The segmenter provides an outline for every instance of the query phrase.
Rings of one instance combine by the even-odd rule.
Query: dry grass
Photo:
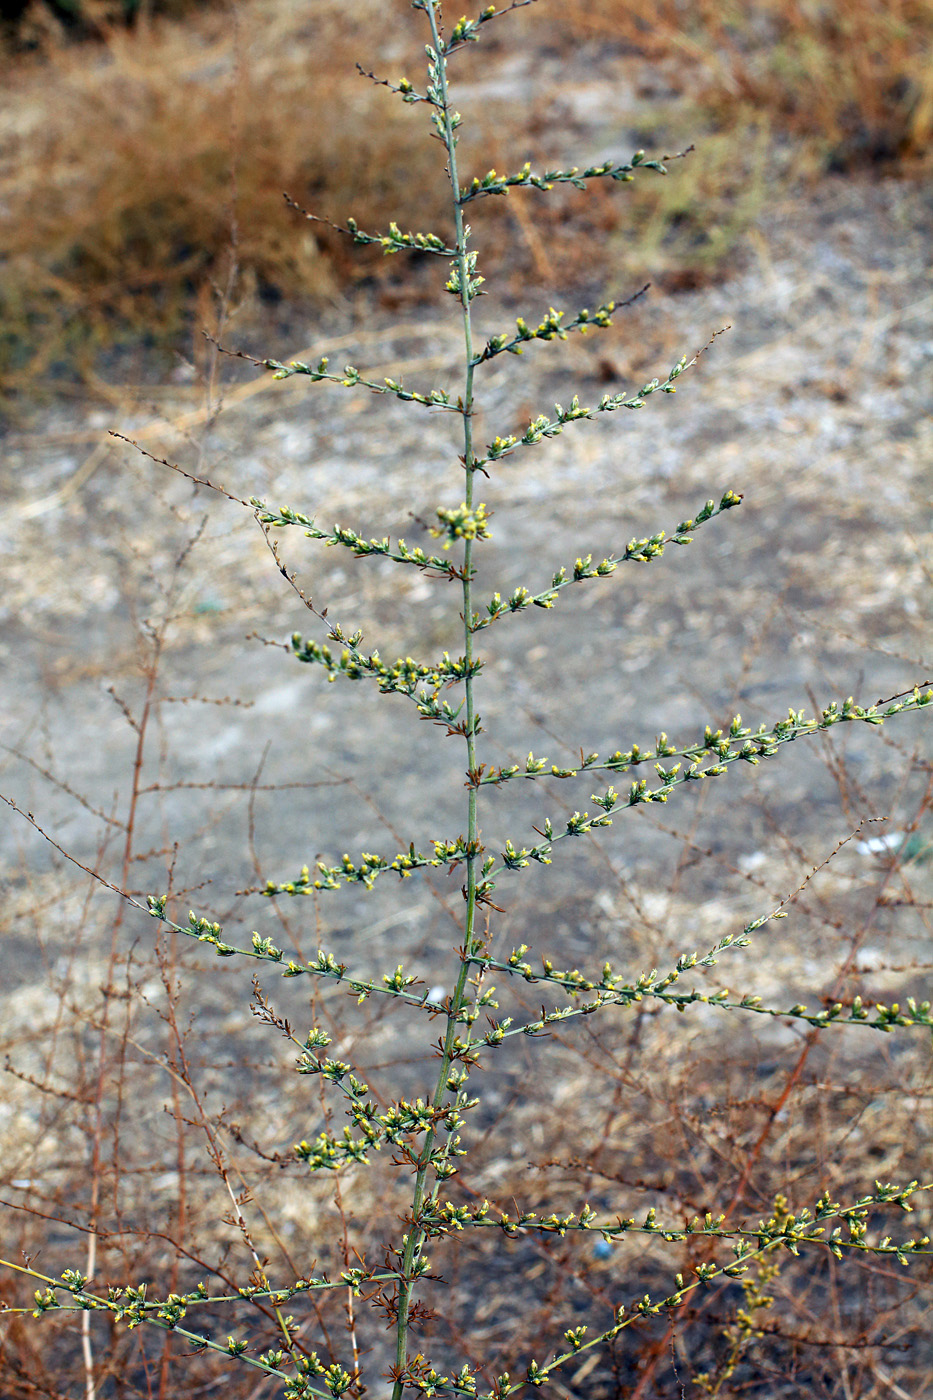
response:
[[[933,131],[933,7],[928,0],[854,0],[827,4],[812,0],[700,0],[696,3],[662,0],[651,8],[650,18],[629,0],[570,0],[561,7],[560,24],[567,34],[581,34],[597,40],[620,39],[654,61],[681,63],[700,106],[728,130],[750,109],[766,114],[776,135],[802,143],[807,159],[830,169],[845,170],[881,161],[908,161],[926,154]]]
[[[325,296],[353,272],[338,239],[299,228],[282,201],[283,189],[336,213],[349,198],[365,219],[380,223],[392,213],[405,177],[428,188],[402,111],[385,112],[384,95],[353,76],[352,56],[362,49],[361,29],[377,7],[359,5],[350,19],[325,6],[308,17],[261,4],[250,7],[240,23],[224,13],[202,16],[185,26],[161,25],[147,38],[114,33],[105,47],[62,52],[13,74],[22,110],[33,120],[4,172],[6,265],[0,291],[6,330],[5,368],[10,386],[54,372],[57,362],[121,339],[175,341],[211,279],[225,281],[231,259],[238,262],[246,289],[260,293]],[[379,129],[383,143],[361,140],[357,131]]]
[[[404,3],[385,32],[382,0],[358,0],[350,7],[321,0],[309,13],[274,0],[254,0],[234,10],[199,11],[181,23],[152,22],[133,32],[108,30],[104,41],[5,62],[9,100],[0,160],[0,391],[35,390],[119,347],[172,346],[190,355],[212,281],[225,283],[234,265],[245,304],[330,298],[362,282],[384,288],[397,274],[394,262],[360,255],[323,225],[302,225],[283,206],[282,190],[323,214],[342,220],[348,212],[377,228],[396,216],[426,228],[444,221],[432,183],[427,125],[354,71],[357,58],[395,77],[420,50]],[[806,170],[843,169],[882,159],[909,170],[927,148],[933,116],[933,8],[928,0],[821,7],[762,0],[753,6],[658,4],[649,27],[636,8],[619,0],[570,1],[556,8],[542,4],[516,16],[534,49],[555,42],[586,78],[604,55],[626,55],[643,111],[636,139],[655,150],[696,141],[701,148],[669,181],[641,181],[629,193],[624,237],[606,200],[573,197],[481,211],[504,225],[512,276],[573,280],[581,237],[608,242],[622,283],[636,267],[690,285],[717,272],[776,187]],[[560,107],[536,126],[506,94],[498,98],[520,149],[549,161],[562,125]],[[484,168],[498,158],[494,101],[479,103],[465,155]],[[475,80],[512,51],[504,25],[466,66]]]
[[[90,39],[105,40],[115,32],[128,27],[147,27],[154,16],[181,20],[200,5],[210,4],[213,0],[9,0],[0,13],[0,42],[13,54],[32,51],[47,53],[71,42]]]

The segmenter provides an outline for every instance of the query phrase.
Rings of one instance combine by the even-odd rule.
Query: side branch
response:
[[[349,549],[358,557],[379,556],[398,563],[411,564],[423,571],[432,570],[449,579],[460,579],[463,571],[447,559],[425,554],[421,547],[409,548],[404,539],[399,538],[394,549],[388,537],[366,539],[352,530],[335,524],[332,532],[325,531],[316,526],[313,518],[287,507],[272,509],[255,496],[247,503],[257,511],[260,524],[280,528],[295,526],[303,528],[306,537],[318,540],[329,546],[342,546]]]
[[[328,951],[321,949],[314,960],[302,963],[286,958],[284,952],[272,939],[253,931],[249,947],[236,946],[225,941],[223,925],[189,911],[187,924],[181,924],[171,919],[165,912],[168,896],[147,896],[148,913],[171,931],[214,947],[217,956],[224,958],[241,957],[277,966],[282,976],[290,979],[305,976],[317,977],[341,983],[362,1002],[373,996],[383,996],[402,1001],[417,1009],[425,1009],[431,1016],[442,1014],[448,1009],[446,997],[443,1005],[431,1000],[430,990],[414,991],[415,986],[424,986],[422,979],[406,972],[400,963],[391,974],[384,974],[380,982],[355,976]],[[237,892],[241,895],[268,892],[260,887]],[[315,1044],[325,1044],[320,1032],[314,1032]],[[308,893],[309,889],[298,889],[297,884],[294,893]],[[306,1048],[312,1044],[309,1038]]]
[[[540,415],[531,421],[521,438],[514,435],[498,436],[486,447],[487,456],[474,460],[473,470],[484,469],[490,462],[497,461],[512,454],[518,446],[528,446],[536,444],[544,439],[560,435],[565,424],[583,419],[593,419],[597,413],[613,412],[622,409],[636,410],[642,408],[650,396],[656,393],[676,393],[675,382],[685,371],[694,365],[716,337],[731,327],[726,326],[712,336],[705,346],[688,361],[684,355],[662,382],[656,377],[644,384],[637,394],[629,395],[622,393],[604,395],[595,408],[581,406],[576,394],[566,410],[559,404],[554,407],[555,416],[552,420],[546,415]]]
[[[354,365],[346,365],[342,373],[328,372],[329,357],[322,357],[315,367],[299,361],[292,361],[286,364],[273,359],[258,358],[242,351],[231,350],[218,344],[217,348],[221,353],[248,361],[258,367],[272,371],[274,379],[281,380],[304,374],[314,382],[326,381],[349,388],[362,387],[376,394],[393,395],[403,401],[418,403],[425,406],[445,409],[458,413],[462,412],[457,405],[451,403],[448,391],[437,389],[422,393],[406,389],[397,381],[386,377],[381,383],[366,379]]]
[[[692,542],[692,533],[707,521],[742,503],[743,495],[727,489],[717,506],[713,500],[708,500],[695,517],[682,521],[672,533],[658,532],[654,536],[630,540],[622,554],[608,556],[593,566],[591,554],[576,560],[570,578],[563,567],[554,574],[549,588],[533,596],[525,587],[518,587],[505,601],[497,592],[486,606],[486,616],[474,612],[470,629],[475,632],[489,626],[504,615],[520,612],[531,606],[551,609],[560,590],[582,581],[610,576],[621,562],[648,562],[662,555],[667,544],[685,545]]]
[[[828,730],[837,724],[856,721],[879,726],[892,716],[922,709],[933,704],[933,688],[916,687],[904,698],[896,699],[882,710],[880,705],[860,707],[850,697],[841,707],[835,702],[822,711],[820,719],[806,720],[801,712],[789,711],[788,719],[779,722],[769,731],[763,725],[754,733],[741,727],[740,716],[734,720],[727,739],[707,728],[703,743],[679,751],[668,745],[665,735],[659,736],[658,753],[666,757],[679,755],[690,760],[685,771],[681,762],[666,770],[660,762],[655,765],[660,781],[656,788],[649,788],[647,779],[634,782],[623,800],[611,785],[604,793],[591,795],[604,814],[596,817],[575,810],[559,832],[547,818],[537,830],[544,839],[532,847],[517,847],[508,839],[499,857],[499,866],[491,855],[484,861],[479,897],[487,902],[495,888],[495,877],[504,870],[517,870],[534,863],[549,864],[554,843],[612,825],[610,813],[621,805],[628,809],[646,803],[666,802],[675,788],[692,781],[700,781],[725,774],[731,764],[740,760],[755,766],[761,759],[774,756],[780,747],[799,738]],[[592,769],[624,771],[643,758],[635,747],[627,753],[618,753],[604,763],[599,763],[597,754],[586,756],[580,769],[558,769],[555,764],[545,773],[546,764],[530,755],[524,773],[517,767],[484,777],[479,770],[467,775],[467,786],[479,786],[484,781],[496,782],[517,776],[571,777]]]
[[[294,880],[279,884],[270,879],[262,889],[242,891],[241,893],[260,893],[270,898],[283,894],[294,896],[308,895],[326,890],[338,889],[344,884],[361,884],[369,890],[380,873],[393,872],[401,878],[407,878],[416,870],[426,868],[453,867],[482,853],[482,846],[477,842],[471,842],[461,835],[451,841],[441,839],[431,840],[435,855],[429,856],[417,851],[413,842],[406,852],[400,853],[391,859],[365,852],[361,853],[360,861],[356,865],[346,853],[339,864],[330,867],[319,861],[315,868],[318,873],[314,877],[306,865]]]
[[[598,307],[595,313],[584,307],[570,322],[563,323],[563,313],[552,308],[533,331],[521,317],[516,319],[517,333],[513,336],[504,333],[491,337],[481,353],[473,358],[471,363],[474,367],[502,353],[522,354],[524,344],[536,340],[549,341],[556,338],[563,340],[571,330],[579,330],[582,335],[591,327],[606,328],[612,325],[611,317],[614,312],[629,306],[646,294],[651,284],[647,283],[623,302],[610,301]]]
[[[898,1206],[903,1212],[912,1213],[911,1196],[933,1188],[913,1180],[905,1186],[876,1182],[876,1190],[847,1205],[832,1200],[828,1193],[819,1199],[812,1210],[806,1207],[795,1216],[785,1209],[754,1226],[727,1228],[724,1215],[696,1217],[682,1225],[661,1224],[652,1207],[642,1222],[617,1215],[601,1221],[596,1212],[586,1205],[578,1212],[539,1217],[536,1212],[522,1212],[517,1216],[494,1210],[488,1199],[475,1206],[442,1203],[432,1215],[432,1233],[442,1234],[468,1226],[496,1228],[512,1238],[522,1232],[552,1233],[562,1237],[569,1231],[593,1231],[610,1240],[633,1232],[658,1236],[668,1242],[683,1242],[692,1236],[739,1242],[734,1252],[739,1262],[755,1257],[760,1250],[783,1247],[795,1253],[800,1244],[825,1246],[839,1259],[847,1249],[893,1256],[906,1265],[909,1256],[930,1257],[930,1238],[922,1234],[896,1244],[887,1236],[872,1244],[868,1237],[869,1216],[881,1206]],[[745,1270],[735,1264],[721,1271],[734,1278]],[[838,1222],[837,1228],[827,1233],[830,1221]]]
[[[376,233],[371,235],[360,229],[355,219],[349,217],[345,227],[325,217],[314,214],[303,208],[287,192],[282,194],[287,205],[307,220],[323,224],[342,234],[349,236],[356,245],[379,245],[386,256],[403,250],[452,257],[456,255],[456,249],[447,246],[442,238],[432,233],[403,233],[395,221],[390,221],[388,234]],[[408,101],[425,101],[430,100],[413,94],[408,97]],[[392,89],[404,92],[404,88]]]
[[[572,167],[566,170],[556,169],[540,174],[533,173],[529,161],[516,174],[501,176],[493,168],[482,179],[475,177],[469,186],[460,191],[460,204],[464,205],[475,199],[491,195],[506,195],[511,187],[535,188],[548,192],[555,184],[568,183],[579,189],[585,189],[587,179],[606,177],[618,182],[632,182],[636,170],[652,170],[666,176],[667,170],[663,162],[683,158],[695,149],[692,145],[675,155],[668,155],[659,160],[646,160],[644,151],[636,151],[629,162],[617,163],[611,160],[587,168]]]
[[[925,708],[933,702],[933,691],[927,681],[903,695],[865,707],[860,706],[850,697],[840,705],[834,701],[821,711],[819,718],[806,719],[803,711],[788,710],[788,717],[777,722],[769,729],[763,723],[756,731],[742,726],[740,714],[734,717],[726,734],[707,725],[702,739],[679,749],[670,743],[665,732],[657,736],[654,749],[643,749],[635,743],[629,751],[617,751],[603,761],[598,753],[582,754],[579,767],[560,767],[530,753],[523,769],[520,765],[494,769],[476,778],[477,784],[505,782],[517,777],[528,778],[544,777],[571,778],[589,771],[625,772],[645,762],[675,757],[688,760],[690,767],[682,773],[680,763],[666,773],[659,762],[654,765],[664,780],[661,787],[667,792],[674,786],[702,777],[719,775],[727,765],[739,760],[755,765],[763,758],[772,757],[780,746],[806,735],[822,732],[844,722],[860,722],[881,726],[887,718]],[[656,792],[647,793],[647,782],[643,781],[633,786],[628,805],[660,799]],[[616,805],[617,798],[606,809]]]
[[[377,651],[367,655],[358,650],[357,644],[363,634],[357,633],[345,639],[340,629],[334,626],[330,633],[332,640],[348,642],[341,654],[337,657],[326,644],[320,644],[311,639],[305,639],[297,632],[291,637],[291,650],[300,662],[323,665],[331,682],[339,675],[351,680],[376,679],[380,693],[396,693],[423,700],[417,689],[423,685],[432,686],[435,697],[441,687],[452,685],[478,673],[484,664],[478,658],[468,662],[464,657],[452,660],[447,653],[436,663],[417,662],[410,657],[400,658],[390,665],[382,661]]]

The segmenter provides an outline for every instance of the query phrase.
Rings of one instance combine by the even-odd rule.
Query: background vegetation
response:
[[[418,60],[421,45],[407,19],[386,29],[381,0],[295,5],[285,0],[257,0],[235,6],[130,6],[99,4],[52,7],[34,0],[8,39],[2,63],[6,114],[0,149],[0,391],[48,389],[78,370],[118,374],[112,350],[196,342],[211,284],[224,281],[235,258],[241,297],[251,304],[317,303],[356,292],[375,298],[418,296],[419,284],[399,286],[399,269],[373,255],[357,258],[323,224],[297,232],[281,192],[336,218],[351,208],[367,226],[380,227],[407,202],[423,210],[426,225],[439,215],[426,138],[402,143],[404,116],[385,91],[363,81],[354,68],[365,35],[381,34],[389,67],[400,72]],[[515,24],[562,62],[575,53],[584,76],[588,57],[618,55],[632,84],[632,129],[618,135],[658,153],[702,145],[702,159],[687,160],[676,181],[645,183],[635,192],[624,242],[612,239],[615,215],[609,196],[540,201],[504,268],[516,289],[531,273],[564,283],[574,276],[576,237],[611,243],[608,276],[626,276],[650,262],[654,274],[688,286],[736,264],[748,224],[786,188],[814,182],[828,171],[881,170],[919,179],[928,171],[933,115],[933,7],[930,0],[716,3],[661,0],[650,12],[622,0],[571,1],[551,10],[533,6]],[[499,129],[518,118],[517,147],[542,160],[574,140],[561,134],[569,114],[542,102],[535,116],[503,88],[465,107],[471,119],[466,152],[479,163],[495,164]],[[514,215],[496,210],[506,229]]]

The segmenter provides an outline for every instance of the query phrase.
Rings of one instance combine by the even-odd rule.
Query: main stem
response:
[[[432,33],[432,45],[437,56],[437,84],[442,98],[436,108],[442,116],[456,234],[456,254],[465,345],[465,379],[462,401],[466,507],[472,509],[474,502],[474,457],[472,441],[473,387],[474,374],[468,236],[460,203],[455,130],[448,94],[446,63],[439,27],[439,0],[429,0],[426,9]],[[442,1179],[436,1169],[447,1161],[453,1135],[451,1129],[435,1153],[436,1128],[427,1131],[416,1169],[410,1227],[405,1239],[400,1270],[396,1342],[396,1375],[391,1400],[401,1400],[404,1384],[402,1376],[407,1363],[409,1312],[426,1234],[418,1223],[426,1195],[433,1201],[438,1197]],[[471,784],[468,790],[467,841],[464,936],[456,985],[450,1000],[440,1065],[432,1105],[439,1112],[450,1088],[448,1084],[460,1011],[464,1006],[471,957],[475,954],[476,890],[476,865],[478,858],[477,788]],[[474,540],[466,538],[463,559],[462,586],[465,674],[465,737],[468,772],[476,770],[476,720],[472,666],[473,655],[472,610],[472,560]],[[427,1193],[427,1177],[432,1165],[435,1172],[435,1186]],[[455,1089],[458,1100],[462,1094],[462,1084]]]

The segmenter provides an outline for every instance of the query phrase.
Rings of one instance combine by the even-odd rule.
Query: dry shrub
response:
[[[238,266],[245,300],[326,298],[362,279],[393,279],[394,264],[350,255],[324,224],[302,225],[280,199],[284,189],[317,213],[342,220],[350,211],[372,228],[413,207],[426,227],[445,218],[430,183],[429,141],[413,144],[403,111],[352,73],[368,32],[384,36],[383,67],[393,77],[419,54],[408,12],[365,0],[346,6],[322,0],[309,12],[259,0],[232,11],[199,11],[180,24],[150,21],[135,32],[107,30],[105,45],[66,49],[6,69],[16,109],[0,161],[0,385],[9,392],[97,362],[109,347],[181,346],[200,323],[205,289]],[[482,210],[521,235],[508,260],[516,282],[531,269],[553,281],[579,275],[576,239],[594,234],[607,244],[621,287],[635,264],[692,286],[725,267],[771,191],[804,169],[849,169],[875,160],[914,162],[927,149],[933,118],[933,12],[929,0],[820,6],[760,0],[752,7],[662,0],[650,17],[623,0],[570,0],[562,6],[538,5],[518,16],[533,47],[576,46],[579,63],[595,72],[602,54],[628,54],[647,113],[634,138],[651,151],[679,151],[692,140],[702,148],[670,181],[644,183],[632,192],[624,242],[606,201],[569,198],[530,205],[520,230],[501,208]],[[497,158],[496,113],[506,109],[513,130],[515,102],[482,103],[476,164],[485,168]],[[529,156],[552,161],[562,125],[559,104],[545,122],[523,133]]]
[[[531,1049],[497,1094],[511,1139],[494,1120],[461,1183],[460,1198],[468,1205],[487,1195],[503,1210],[537,1210],[541,1218],[589,1205],[642,1219],[651,1207],[667,1220],[684,1222],[699,1215],[768,1220],[777,1199],[844,1195],[855,1179],[922,1176],[930,1148],[929,1103],[933,1074],[926,1044],[834,1044],[778,1021],[749,1028],[714,1013],[689,1028],[684,1018],[643,1008],[611,1025],[592,1022]],[[774,1257],[740,1284],[727,1284],[618,1340],[567,1373],[568,1393],[596,1399],[695,1395],[881,1396],[888,1376],[920,1393],[930,1364],[929,1259],[911,1277],[867,1257],[842,1275],[830,1259]],[[439,1288],[432,1347],[465,1345],[445,1321],[453,1311],[477,1317],[474,1335],[491,1367],[521,1372],[546,1335],[555,1347],[569,1317],[597,1331],[610,1315],[621,1278],[632,1296],[659,1293],[674,1267],[687,1275],[709,1256],[706,1243],[689,1238],[677,1248],[630,1238],[603,1250],[566,1237],[508,1242],[492,1230],[437,1264],[460,1308]],[[905,950],[928,923],[929,859],[871,863],[845,850],[808,884],[796,905],[793,931],[769,941],[766,975],[758,962],[756,991],[792,1000],[819,964],[825,999],[872,995],[895,1001],[909,979],[929,969],[886,964],[877,949]],[[620,932],[638,965],[666,964],[686,935],[699,937],[763,899],[766,883],[806,879],[810,858],[800,850],[759,877],[742,874],[680,834],[683,888],[649,890],[620,880],[612,899],[534,911],[533,929],[548,928],[547,955],[559,957],[618,955]],[[741,993],[752,969],[728,969],[724,958],[716,973]],[[929,787],[910,795],[910,815],[928,820]],[[690,892],[708,879],[718,892],[698,907]],[[923,1204],[921,1230],[930,1231],[930,1208]],[[525,1009],[535,1012],[533,987]]]
[[[61,866],[39,880],[25,871],[5,902],[4,937],[39,928],[49,985],[25,988],[6,1020],[2,1174],[7,1256],[41,1270],[86,1269],[89,1246],[100,1282],[147,1281],[154,1297],[209,1284],[212,1294],[236,1292],[261,1257],[273,1275],[338,1274],[360,1254],[372,1260],[404,1216],[410,1176],[385,1159],[323,1179],[309,1176],[290,1149],[313,1121],[339,1133],[344,1117],[324,1088],[294,1074],[294,1051],[274,1022],[321,1025],[364,1072],[376,1102],[421,1089],[435,1062],[411,1051],[412,1018],[401,1008],[359,1007],[339,989],[299,989],[270,976],[254,987],[249,1018],[234,976],[217,977],[175,937],[132,943],[100,894]],[[650,1207],[674,1227],[711,1209],[732,1226],[768,1219],[782,1194],[799,1206],[824,1192],[848,1201],[855,1183],[922,1178],[929,1159],[930,1054],[921,1036],[823,1035],[780,1019],[761,1029],[722,1011],[688,1017],[645,1003],[529,1041],[477,1071],[483,1110],[469,1124],[469,1156],[449,1190],[452,1202],[550,1214],[592,1208],[641,1219]],[[855,994],[892,1002],[917,985],[909,947],[923,948],[933,877],[925,849],[868,862],[849,846],[816,875],[789,835],[784,859],[747,874],[676,832],[680,853],[666,881],[609,880],[595,846],[590,860],[603,885],[594,898],[583,864],[580,896],[508,917],[504,941],[528,933],[552,957],[665,965],[690,939],[702,944],[809,875],[786,931],[769,939],[767,963],[744,956],[709,973],[710,988],[726,981],[786,1003],[819,987],[849,1004]],[[874,1398],[890,1393],[887,1381],[920,1395],[930,1366],[929,1255],[901,1270],[892,1259],[835,1260],[781,1252],[763,1259],[743,1282],[722,1280],[669,1315],[647,1320],[568,1369],[561,1395],[681,1400],[684,1394]],[[435,1363],[470,1362],[517,1375],[571,1324],[603,1329],[621,1300],[665,1294],[676,1269],[687,1275],[711,1256],[710,1241],[695,1237],[677,1245],[630,1235],[605,1249],[600,1237],[551,1234],[509,1239],[495,1228],[434,1240],[416,1336]],[[9,1315],[0,1334],[0,1384],[10,1400],[77,1394],[92,1372],[98,1395],[254,1394],[255,1377],[174,1337],[94,1319],[92,1358],[83,1377],[79,1323]],[[329,1292],[292,1305],[302,1317],[301,1346],[346,1362],[350,1335],[371,1375],[391,1363],[379,1308]],[[218,1336],[250,1334],[256,1349],[276,1343],[272,1310],[248,1303],[223,1311]],[[930,785],[920,771],[891,819],[907,827],[929,823]],[[304,913],[277,907],[282,942],[309,957],[317,931]],[[405,958],[424,964],[456,931],[443,915],[428,919]],[[541,988],[531,985],[508,1008],[524,1018],[539,1013]],[[903,1229],[930,1232],[930,1208],[921,1194]],[[30,1290],[4,1278],[2,1301],[28,1307]],[[179,660],[168,647],[159,684],[171,685]],[[249,1226],[238,1230],[231,1189]],[[879,1211],[878,1230],[903,1228]],[[250,805],[257,794],[245,785],[235,798]]]
[[[283,202],[283,191],[335,217],[351,210],[372,227],[396,212],[398,191],[408,183],[428,188],[421,160],[431,147],[402,140],[405,113],[353,73],[363,29],[382,9],[373,3],[355,5],[351,14],[328,4],[307,14],[258,3],[238,18],[214,14],[185,26],[159,26],[148,36],[114,34],[105,49],[63,53],[13,76],[22,101],[35,103],[38,83],[43,85],[42,105],[5,171],[5,215],[0,226],[5,262],[0,279],[0,309],[5,326],[0,365],[10,387],[51,371],[58,362],[120,339],[178,342],[195,296],[213,279],[224,281],[233,257],[242,271],[246,287],[275,296],[329,296],[341,280],[371,272],[375,259],[354,260],[324,225],[302,227]]]
[[[8,54],[15,55],[25,49],[46,52],[67,42],[106,39],[116,28],[145,24],[155,16],[181,19],[200,5],[211,4],[214,0],[8,0],[0,12],[0,54],[4,45]]]
[[[926,155],[933,126],[933,7],[928,0],[859,0],[827,4],[812,0],[752,0],[751,4],[727,0],[661,0],[647,12],[629,0],[567,0],[557,20],[568,34],[619,40],[656,62],[682,64],[699,106],[729,130],[749,108],[766,114],[776,133],[802,142],[823,169],[847,170],[881,161],[889,162]]]
[[[933,123],[933,6],[929,0],[847,0],[847,4],[790,3],[786,0],[754,0],[753,4],[661,0],[648,11],[628,0],[570,0],[548,15],[551,31],[561,45],[582,44],[584,53],[616,53],[644,110],[637,141],[651,151],[679,151],[690,141],[698,152],[676,170],[676,180],[639,185],[627,203],[626,238],[610,240],[621,270],[627,271],[639,259],[668,287],[693,287],[732,269],[744,234],[778,194],[827,174],[877,169],[911,175],[925,172]],[[537,8],[517,17],[532,40],[538,25]]]

